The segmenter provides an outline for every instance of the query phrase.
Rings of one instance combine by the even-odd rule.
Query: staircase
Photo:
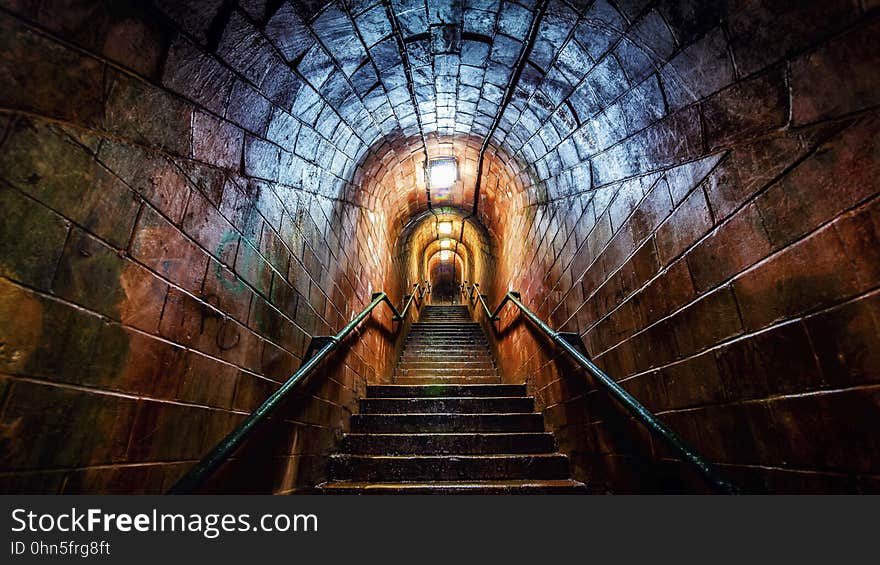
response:
[[[535,412],[533,399],[527,396],[525,385],[502,384],[481,326],[472,321],[466,306],[426,306],[410,331],[394,375],[394,384],[367,386],[367,397],[360,400],[360,413],[351,417],[351,431],[343,437],[342,452],[331,457],[329,472],[331,480],[318,486],[322,492],[348,494],[389,494],[393,493],[430,494],[464,493],[485,494],[503,493],[518,494],[583,493],[586,486],[570,479],[568,458],[556,452],[553,435],[544,431],[543,415]]]

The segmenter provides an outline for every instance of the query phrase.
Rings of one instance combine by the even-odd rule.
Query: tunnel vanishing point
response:
[[[586,492],[591,493],[879,493],[880,479],[880,8],[872,0],[470,0],[458,2],[431,0],[176,0],[130,1],[0,0],[0,493]]]

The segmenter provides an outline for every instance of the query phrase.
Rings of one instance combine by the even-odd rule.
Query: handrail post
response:
[[[307,360],[314,356],[315,352],[319,351],[329,343],[332,343],[336,336],[321,335],[323,336],[313,336],[310,341],[303,359]]]

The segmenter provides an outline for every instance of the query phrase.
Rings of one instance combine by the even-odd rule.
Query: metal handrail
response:
[[[421,299],[422,295],[419,293],[420,287],[420,283],[415,283],[413,286],[414,290],[411,294],[407,296],[407,300],[403,309],[398,316],[396,313],[392,319],[395,321],[399,321],[404,320],[406,316],[411,305],[416,298]]]
[[[473,283],[469,288],[467,284],[468,281],[464,281],[461,286],[462,294],[466,297],[469,304],[473,306],[473,299],[475,291],[480,297],[484,303],[484,307],[487,311],[489,315],[488,308],[485,304],[485,296],[480,296],[478,291],[479,283]]]
[[[167,494],[184,494],[193,492],[211,476],[233,453],[287,396],[295,388],[320,365],[323,360],[332,353],[353,330],[381,303],[386,303],[393,313],[392,321],[402,321],[408,310],[415,292],[410,297],[402,312],[398,311],[385,292],[377,292],[372,295],[370,303],[340,331],[333,336],[314,336],[304,363],[290,378],[209,452],[169,490]],[[316,349],[316,354],[309,356]]]
[[[651,432],[662,439],[670,448],[695,469],[700,476],[717,492],[732,494],[740,492],[734,484],[719,476],[714,466],[691,448],[673,431],[661,421],[650,411],[597,366],[577,347],[582,343],[578,334],[555,331],[522,303],[520,292],[509,291],[504,297],[494,312],[490,312],[483,295],[478,293],[490,322],[498,321],[501,309],[508,303],[516,305],[525,316],[604,386],[619,403]],[[476,289],[476,283],[471,289]]]
[[[473,299],[474,295],[475,295],[482,306],[484,311],[491,321],[494,321],[498,319],[497,312],[494,315],[491,311],[486,300],[488,296],[479,292],[479,284],[475,282],[469,295],[469,302],[473,303]]]

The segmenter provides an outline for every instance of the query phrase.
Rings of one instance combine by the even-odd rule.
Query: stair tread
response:
[[[567,458],[564,454],[555,452],[551,453],[499,453],[477,454],[373,454],[347,453],[336,453],[329,456],[332,458],[349,458],[396,461],[397,460],[426,460],[441,459],[445,460],[462,459],[469,460],[492,459],[512,459],[539,458],[544,459]]]
[[[525,385],[514,385],[495,382],[497,383],[464,383],[460,384],[444,383],[368,385],[366,393],[368,398],[380,398],[386,395],[390,397],[401,397],[432,398],[436,396],[450,397],[449,396],[474,398],[493,397],[498,396],[501,392],[500,396],[525,396]]]
[[[472,485],[527,485],[532,484],[565,486],[563,485],[585,486],[584,483],[571,479],[522,479],[520,480],[479,480],[457,481],[436,481],[429,483],[423,481],[379,482],[337,481],[329,481],[321,484],[320,486],[325,488],[344,485],[353,486],[376,487],[376,488],[391,487],[425,485],[433,486]]]
[[[403,397],[368,397],[361,398],[361,400],[405,401],[406,400],[420,401],[431,400],[501,400],[524,399],[530,399],[534,400],[534,398],[530,396],[481,396],[477,397],[469,396],[442,396],[420,397],[409,396]]]
[[[344,436],[353,437],[383,437],[387,436],[396,437],[424,437],[447,436],[455,437],[458,436],[510,436],[514,435],[519,436],[525,435],[536,436],[552,436],[550,432],[511,431],[509,432],[482,432],[477,431],[473,432],[423,432],[401,433],[388,432],[370,433],[359,433],[355,432],[349,433],[345,433]]]
[[[430,388],[434,385],[405,385],[385,384],[380,385],[367,385],[367,389],[376,388],[391,388],[395,387],[408,388],[419,387],[426,388]],[[503,387],[521,387],[525,385],[520,384],[500,383],[501,384],[481,385],[469,385],[465,384],[459,385],[453,385],[457,387]]]
[[[318,485],[319,489],[330,492],[337,491],[354,491],[369,492],[377,494],[399,492],[413,494],[420,493],[443,492],[466,493],[471,491],[482,494],[497,493],[510,493],[547,490],[555,490],[560,492],[585,493],[587,488],[584,483],[570,479],[522,479],[520,480],[488,480],[442,481],[371,482],[349,481],[330,481]]]
[[[396,375],[394,379],[398,384],[455,384],[477,384],[482,383],[495,384],[500,382],[500,376],[496,375],[446,375],[442,376],[432,375]]]
[[[488,412],[482,413],[440,412],[438,413],[382,413],[356,414],[352,416],[365,417],[410,417],[425,416],[436,417],[440,416],[461,417],[472,417],[470,416],[484,417],[515,416],[520,417],[526,415],[541,415],[533,412],[524,413],[522,412]]]

